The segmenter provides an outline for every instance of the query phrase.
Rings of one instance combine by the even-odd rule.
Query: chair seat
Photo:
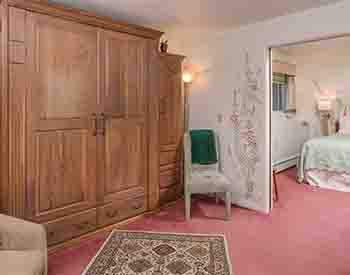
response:
[[[190,192],[193,193],[207,193],[231,192],[232,188],[231,182],[221,173],[211,169],[206,170],[202,170],[198,171],[194,170],[192,174],[191,183],[189,184]]]
[[[14,251],[0,250],[0,274],[17,275],[40,275],[44,274],[45,267],[44,264],[44,256],[38,251],[33,250],[23,251]]]

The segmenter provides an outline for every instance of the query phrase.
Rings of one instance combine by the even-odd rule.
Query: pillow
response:
[[[339,123],[339,134],[348,135],[350,135],[350,106],[345,106],[341,112],[340,114]]]

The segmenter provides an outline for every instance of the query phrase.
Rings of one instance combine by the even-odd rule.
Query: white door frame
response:
[[[268,124],[266,128],[267,142],[266,158],[266,162],[269,167],[266,167],[268,178],[267,182],[269,182],[268,191],[269,196],[268,201],[270,201],[270,211],[272,210],[274,205],[273,196],[273,188],[272,165],[272,148],[271,144],[272,136],[271,128],[272,120],[271,122],[272,106],[272,54],[272,50],[277,48],[297,45],[320,41],[333,39],[345,37],[350,36],[350,33],[342,33],[338,34],[321,37],[318,37],[311,39],[297,41],[276,45],[272,45],[267,47],[266,52],[267,59],[266,66],[266,83],[267,98],[265,106],[267,110],[268,117],[267,122]]]

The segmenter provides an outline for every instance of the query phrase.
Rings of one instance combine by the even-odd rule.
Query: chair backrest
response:
[[[192,169],[192,165],[191,146],[191,140],[190,136],[188,132],[187,131],[184,135],[184,139],[183,143],[184,149],[184,167],[185,183],[189,181],[191,177]]]
[[[220,150],[219,145],[218,138],[215,132],[214,133],[216,148],[217,162],[213,164],[204,165],[198,164],[192,164],[191,139],[190,135],[187,131],[184,136],[184,143],[183,141],[184,147],[184,154],[185,178],[190,179],[192,172],[196,170],[198,171],[202,170],[213,169],[217,171],[219,170],[220,166]]]

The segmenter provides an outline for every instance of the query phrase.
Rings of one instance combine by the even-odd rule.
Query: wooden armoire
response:
[[[41,1],[17,0],[2,0],[1,5],[1,161],[0,212],[45,224],[49,244],[53,245],[158,208],[162,205],[179,197],[183,191],[181,142],[184,129],[184,99],[182,79],[182,56],[160,53],[158,47],[161,32],[146,28],[118,22],[83,11]]]

